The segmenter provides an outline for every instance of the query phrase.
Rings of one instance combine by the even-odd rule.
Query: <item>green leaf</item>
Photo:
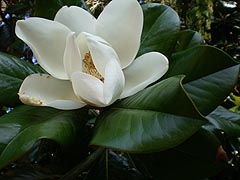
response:
[[[166,77],[174,76],[180,74],[184,74],[187,76],[184,80],[184,87],[196,105],[198,109],[202,114],[207,115],[217,107],[228,95],[231,91],[236,82],[239,70],[239,66],[234,64],[235,63],[231,57],[222,51],[216,48],[209,46],[199,46],[174,54],[170,60],[170,67],[167,73]]]
[[[195,46],[203,44],[203,39],[199,33],[195,31],[189,30],[183,30],[185,31],[180,31],[178,35],[178,40],[176,46],[176,50],[177,52],[187,50],[185,49],[191,48]]]
[[[207,118],[215,127],[215,128],[224,130],[228,136],[239,137],[240,135],[240,114],[234,113],[225,108],[221,106],[219,106],[211,113],[207,116]]]
[[[0,104],[7,106],[14,106],[21,103],[20,102],[17,94],[22,81],[29,75],[35,73],[42,73],[44,72],[40,67],[24,61],[20,59],[10,55],[3,53],[0,52]]]
[[[54,19],[55,15],[60,8],[65,5],[68,6],[78,6],[88,10],[88,9],[84,0],[36,0],[35,3],[35,11],[34,16],[42,17],[45,18],[50,19]]]
[[[215,135],[209,131],[202,128],[199,131],[181,145],[169,150],[157,153],[149,154],[142,154],[132,155],[133,159],[137,167],[140,171],[145,170],[146,174],[149,174],[149,179],[154,179],[173,180],[177,179],[192,180],[201,180],[208,177],[215,175],[221,171],[226,165],[216,158],[218,153],[219,148],[221,144]],[[141,169],[142,166],[144,169]]]
[[[232,66],[236,64],[231,57],[221,50],[211,46],[201,45],[202,46],[197,46],[190,49],[173,54],[169,61],[170,61],[170,66],[166,77],[169,77],[181,74],[185,74],[186,76],[184,80],[185,83],[188,82],[192,81],[219,71]]]
[[[201,78],[197,80],[184,84],[184,87],[196,105],[198,109],[202,114],[207,115],[213,111],[219,104],[221,104],[233,89],[233,88],[236,83],[239,71],[239,65],[238,65],[231,67]]]
[[[19,106],[9,113],[5,115],[0,118],[0,168],[2,168],[9,163],[17,159],[25,153],[32,148],[33,145],[38,139],[45,138],[51,139],[66,145],[74,143],[80,139],[83,127],[88,116],[88,111],[84,109],[77,111],[62,111],[51,108],[41,107],[23,106]]]
[[[145,53],[153,51],[157,51],[162,53],[169,57],[173,51],[175,47],[176,41],[177,36],[176,36],[179,31],[180,25],[180,21],[178,16],[176,12],[171,8],[167,6],[157,3],[148,3],[143,5],[142,4],[142,8],[144,13],[144,24],[143,29],[140,49],[138,55],[141,55]]]
[[[100,114],[97,120],[97,124],[95,133],[91,142],[91,144],[99,145],[121,150],[135,152],[157,152],[176,146],[184,141],[197,131],[206,120],[198,113],[190,100],[183,90],[181,82],[183,78],[182,76],[176,76],[162,81],[157,84],[146,89],[130,97],[116,103],[107,110]]]

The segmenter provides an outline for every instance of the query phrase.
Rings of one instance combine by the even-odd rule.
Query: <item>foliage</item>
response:
[[[239,60],[239,44],[240,40],[239,21],[240,16],[239,1],[207,0],[147,0],[144,2],[156,2],[163,3],[169,5],[177,11],[181,19],[182,24],[182,28],[184,29],[188,28],[199,32],[207,43],[218,47],[231,54],[234,58]]]
[[[232,112],[221,106],[236,84],[239,72],[239,65],[225,52],[215,47],[203,44],[203,39],[197,31],[181,29],[181,21],[176,12],[168,6],[157,3],[147,3],[142,5],[144,16],[144,25],[140,48],[138,55],[152,51],[157,51],[166,55],[169,60],[169,71],[162,79],[136,94],[115,103],[99,111],[92,107],[86,107],[78,110],[62,111],[50,108],[21,105],[17,97],[18,88],[25,77],[30,74],[44,71],[37,65],[33,65],[31,50],[14,36],[14,23],[28,14],[51,18],[62,5],[78,5],[88,10],[87,4],[92,5],[89,1],[63,0],[37,1],[17,1],[12,4],[7,4],[7,8],[1,15],[3,24],[1,28],[0,39],[9,43],[1,46],[0,59],[0,103],[3,114],[0,118],[0,168],[2,168],[2,177],[11,179],[36,178],[61,179],[96,179],[96,177],[103,179],[192,179],[217,178],[219,172],[230,169],[235,172],[239,169],[239,124],[239,114]],[[192,9],[188,16],[195,11],[205,12],[199,9]],[[94,9],[89,9],[97,16],[99,12]],[[15,107],[11,112],[4,112],[10,107]],[[5,18],[8,13],[13,17]],[[57,158],[47,158],[51,155]],[[204,15],[209,18],[209,13]],[[192,23],[197,21],[192,19]],[[200,22],[205,22],[205,18]],[[70,163],[73,159],[75,163]]]

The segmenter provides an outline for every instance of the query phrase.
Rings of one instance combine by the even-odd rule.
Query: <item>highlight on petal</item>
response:
[[[124,74],[123,73],[119,63],[116,61],[111,61],[106,65],[105,72],[104,89],[103,94],[104,92],[105,103],[107,104],[111,104],[118,99],[119,99],[122,92],[124,88],[125,82]]]
[[[105,106],[104,102],[103,91],[103,82],[98,79],[95,77],[85,73],[81,72],[74,72],[71,77],[71,80],[73,85],[73,89],[76,95],[82,99],[88,104],[99,107],[103,107]]]
[[[72,6],[70,7],[64,6],[59,10],[55,16],[54,22],[55,21],[59,22],[61,23],[68,27],[74,32],[78,34],[81,32],[86,32],[90,33],[95,34],[95,27],[96,19],[90,13],[85,10],[81,8],[76,6]]]
[[[59,80],[49,75],[45,74],[33,74],[25,78],[19,90],[19,97],[21,101],[25,104],[39,106],[46,106],[64,110],[77,109],[87,105],[78,98],[76,96],[73,91],[71,82],[69,81]]]
[[[40,65],[50,74],[55,77],[59,79],[69,79],[64,69],[63,60],[64,51],[66,43],[66,39],[67,35],[71,32],[67,27],[57,22],[56,22],[41,18],[27,18],[29,19],[17,21],[16,25],[16,29],[15,31],[17,36],[25,42],[32,50],[34,55],[37,59]]]
[[[119,64],[117,61],[111,61],[106,65],[105,69],[105,73],[104,82],[101,81],[95,77],[85,73],[79,72],[77,72],[73,73],[71,80],[72,80],[73,86],[74,91],[76,95],[80,96],[85,102],[94,106],[100,107],[104,107],[109,105],[111,104],[119,98],[124,86],[124,78],[123,73]]]
[[[107,41],[114,49],[118,55],[121,62],[122,69],[123,68],[127,67],[134,59],[139,49],[141,36],[143,25],[143,13],[140,5],[137,0],[113,0],[104,8],[103,12],[99,16],[96,23],[96,31],[97,35],[101,37]]]
[[[122,95],[121,93],[121,98],[124,98],[132,95],[138,92],[146,87],[150,84],[161,78],[167,71],[168,69],[168,60],[163,54],[156,52],[151,52],[143,55],[139,57],[129,66],[125,69],[123,70],[125,77],[126,80],[124,89]]]
[[[69,79],[71,78],[71,74],[74,72],[78,71],[82,71],[82,59],[78,45],[76,39],[75,33],[73,32],[69,34],[67,38],[65,51],[64,54],[64,63],[65,71],[67,72]]]
[[[78,38],[80,49],[82,48],[80,47],[84,47],[84,42],[88,48],[88,50],[90,53],[95,66],[99,73],[103,76],[105,76],[105,67],[108,62],[113,60],[119,62],[119,60],[118,56],[110,44],[100,37],[87,33],[81,33]],[[85,50],[81,50],[81,52],[87,51]]]

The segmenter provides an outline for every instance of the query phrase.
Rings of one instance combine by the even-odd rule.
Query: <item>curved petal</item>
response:
[[[155,52],[151,52],[143,55],[137,58],[130,66],[123,70],[125,77],[125,81],[126,81],[124,89],[122,95],[121,93],[121,98],[124,98],[134,94],[138,92],[146,87],[150,84],[159,79],[167,72],[168,68],[168,60],[163,54]]]
[[[82,58],[77,44],[76,37],[74,32],[73,32],[69,34],[67,38],[65,51],[64,54],[64,64],[65,70],[67,73],[69,78],[71,78],[71,74],[74,72],[78,71],[82,71]]]
[[[134,59],[139,49],[142,30],[143,24],[143,13],[141,8],[137,0],[113,0],[108,4],[100,15],[97,20],[96,27],[96,33],[101,37],[111,44],[114,49],[117,53],[119,57],[121,64],[122,68],[127,67]]]
[[[103,76],[104,76],[106,64],[110,61],[113,60],[117,62],[119,62],[119,60],[118,56],[110,44],[103,39],[97,36],[87,33],[81,33],[79,37],[78,38],[80,49],[85,46],[83,45],[86,44],[88,48],[88,52],[89,50],[94,64],[98,72]],[[81,52],[86,52],[86,50],[81,50]]]
[[[104,83],[98,79],[88,74],[80,72],[76,72],[73,74],[71,79],[73,83],[73,88],[75,92],[75,94],[81,97],[85,101],[89,104],[99,107],[103,107],[107,106],[111,104],[119,98],[124,86],[124,78],[123,73],[120,66],[118,62],[114,61],[110,61],[106,66],[105,71],[105,78]]]
[[[76,95],[80,97],[82,99],[88,104],[99,107],[104,107],[103,86],[103,82],[93,76],[90,75],[85,73],[80,72],[76,72],[72,74],[71,79],[73,85],[73,89]]]
[[[57,22],[51,21],[46,19],[38,18],[27,18],[29,19],[17,21],[16,28],[16,35],[26,43],[32,50],[39,63],[48,73],[57,78],[62,79],[68,79],[67,75],[65,72],[63,62],[63,58],[67,35],[71,32],[67,27]]]
[[[120,98],[120,96],[123,91],[125,83],[125,80],[123,72],[118,62],[116,61],[110,61],[106,66],[105,73],[104,88],[104,92],[105,103],[109,105],[110,104],[111,104],[115,101]]]
[[[65,81],[56,79],[53,77],[49,75],[45,74],[33,74],[25,78],[19,90],[19,97],[21,101],[25,104],[39,106],[45,106],[54,107],[54,108],[67,110],[80,108],[86,105],[86,104],[82,102],[79,98],[76,97],[73,91],[72,86],[70,81]]]
[[[71,29],[72,31],[77,33],[78,34],[81,32],[86,32],[90,33],[95,34],[95,27],[96,19],[90,13],[85,10],[81,8],[76,6],[72,6],[70,7],[64,6],[59,10],[55,16],[54,22],[55,21],[57,21],[63,24]]]

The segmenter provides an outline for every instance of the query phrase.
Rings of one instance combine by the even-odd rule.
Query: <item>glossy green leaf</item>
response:
[[[171,8],[167,6],[157,3],[149,3],[142,5],[142,7],[144,14],[144,25],[142,35],[140,50],[138,55],[139,55],[152,51],[157,51],[162,53],[166,55],[166,56],[170,56],[171,54],[174,50],[176,42],[177,34],[179,32],[180,22],[179,18],[176,12]]]
[[[240,135],[240,114],[239,114],[232,112],[225,108],[221,106],[219,106],[211,113],[207,116],[208,120],[215,126],[215,128],[224,130],[228,136],[230,136],[239,137]]]
[[[221,144],[215,135],[209,131],[204,129],[200,129],[199,131],[181,145],[169,150],[157,153],[149,154],[143,154],[131,155],[135,161],[136,166],[139,167],[139,170],[143,170],[142,167],[145,167],[144,171],[148,173],[149,179],[173,180],[177,179],[192,180],[201,180],[208,177],[215,175],[223,169],[226,165],[219,160],[217,160],[217,156],[219,148]]]
[[[231,91],[236,82],[239,70],[239,66],[234,64],[235,63],[231,57],[222,51],[216,48],[209,46],[196,46],[196,47],[174,54],[170,60],[170,67],[167,73],[166,77],[174,76],[180,74],[184,74],[186,75],[184,87],[194,102],[201,113],[205,115],[209,114],[212,111],[224,100]]]
[[[197,80],[184,84],[184,87],[196,105],[198,109],[202,114],[207,115],[211,112],[220,104],[221,104],[233,89],[233,88],[236,83],[239,71],[239,65],[238,65],[231,67],[201,78]]]
[[[0,52],[0,104],[7,106],[14,106],[21,103],[20,102],[17,93],[22,82],[29,74],[38,73],[42,73],[44,72],[40,67],[24,61],[20,59],[10,55],[3,53]]]
[[[175,46],[177,52],[187,50],[185,49],[191,48],[195,46],[203,44],[203,39],[199,33],[195,31],[189,30],[183,30],[185,31],[180,31],[178,34],[178,38],[177,42],[176,47]]]
[[[62,144],[71,144],[79,140],[85,122],[88,117],[88,111],[84,109],[77,111],[62,111],[51,108],[41,107],[23,106],[19,106],[9,113],[5,115],[0,118],[0,168],[17,159],[29,150],[38,139],[45,138],[51,139],[56,141]]]
[[[219,71],[232,66],[236,64],[231,57],[221,50],[211,46],[201,45],[203,46],[197,46],[190,49],[173,54],[171,58],[170,59],[170,65],[169,69],[167,73],[167,77],[169,77],[181,74],[185,74],[186,76],[184,80],[185,83],[188,82],[192,81]]]
[[[36,16],[45,18],[50,19],[54,19],[55,15],[60,8],[65,5],[70,6],[74,5],[77,6],[81,7],[85,9],[88,9],[84,0],[36,0],[34,8],[35,6],[34,16]]]
[[[183,142],[193,134],[205,123],[205,119],[201,116],[199,114],[190,100],[183,90],[181,82],[183,77],[181,76],[176,76],[162,81],[130,97],[116,103],[107,110],[100,114],[98,118],[95,134],[91,142],[93,144],[131,152],[158,152],[175,146]]]

